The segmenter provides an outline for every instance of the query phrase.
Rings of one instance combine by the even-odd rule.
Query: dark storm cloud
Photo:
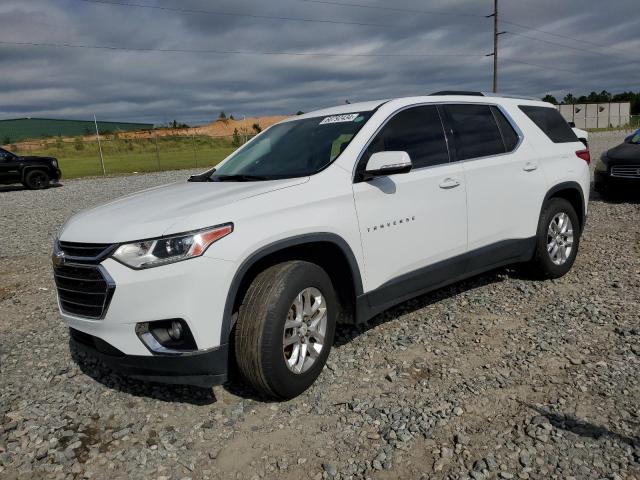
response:
[[[490,90],[492,58],[483,56],[492,50],[491,20],[482,17],[492,9],[492,1],[439,0],[365,3],[393,8],[427,10],[429,14],[401,11],[348,7],[297,0],[259,2],[252,0],[212,2],[205,0],[138,0],[130,2],[163,7],[219,12],[212,14],[107,5],[77,0],[5,0],[0,5],[3,26],[0,41],[85,45],[152,49],[332,53],[365,55],[422,53],[442,56],[427,57],[389,56],[380,57],[302,56],[127,51],[0,45],[0,118],[39,116],[90,118],[94,113],[105,119],[163,122],[175,119],[195,123],[211,120],[222,109],[237,116],[296,112],[351,101],[420,94],[444,88]],[[502,29],[510,32],[500,38],[500,87],[503,92],[539,96],[547,92],[561,96],[568,91],[580,93],[596,90],[640,89],[640,69],[636,58],[640,48],[640,17],[634,13],[637,0],[609,2],[574,0],[539,0],[535,2],[501,2]],[[220,13],[319,19],[368,25],[292,21],[225,15]],[[553,32],[570,38],[548,35],[513,23]]]

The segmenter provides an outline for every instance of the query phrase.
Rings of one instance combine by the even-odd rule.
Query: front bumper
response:
[[[91,354],[98,357],[115,370],[136,378],[165,383],[198,385],[206,387],[226,382],[228,361],[228,338],[222,332],[226,296],[234,270],[234,263],[205,256],[146,270],[133,270],[108,257],[98,267],[105,270],[113,284],[113,293],[101,317],[89,318],[70,313],[62,308],[59,291],[58,302],[63,320],[73,334],[72,342]],[[185,322],[196,344],[196,350],[179,353],[152,352],[142,341],[136,330],[137,325],[168,319],[180,319]]]
[[[229,352],[228,343],[208,350],[176,355],[127,355],[98,337],[70,328],[70,342],[78,350],[97,358],[116,371],[123,374],[140,380],[171,384],[192,385],[206,388],[225,383],[227,379],[228,359]]]
[[[114,291],[102,319],[84,318],[60,309],[63,320],[69,327],[102,339],[126,355],[153,356],[136,333],[136,324],[169,319],[183,319],[192,333],[199,351],[207,351],[227,343],[228,339],[222,336],[222,327],[227,293],[235,267],[232,262],[204,257],[197,258],[145,270],[133,270],[110,258],[103,261],[100,265],[108,274],[114,285]]]
[[[606,190],[615,191],[620,190],[624,191],[637,190],[640,186],[640,178],[629,178],[613,176],[607,171],[602,171],[596,170],[594,173],[594,188],[598,191],[602,191]]]

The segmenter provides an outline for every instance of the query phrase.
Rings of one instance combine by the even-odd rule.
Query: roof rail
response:
[[[483,92],[483,95],[489,97],[496,97],[509,98],[516,99],[533,100],[540,101],[540,98],[535,97],[531,96],[520,95],[510,94],[504,94],[489,92]]]
[[[467,91],[447,90],[442,90],[444,91],[440,91],[434,92],[429,94],[429,96],[444,95],[452,95],[473,96],[484,96],[486,95],[482,92],[474,91]]]

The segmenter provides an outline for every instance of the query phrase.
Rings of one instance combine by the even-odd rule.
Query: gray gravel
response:
[[[68,336],[57,312],[49,262],[50,239],[64,219],[73,212],[135,190],[185,178],[188,171],[65,182],[63,187],[35,192],[0,189],[0,478],[234,478],[391,479],[399,478],[496,479],[639,479],[640,471],[640,205],[637,200],[608,203],[593,198],[587,228],[574,269],[559,281],[533,281],[515,269],[503,269],[457,284],[403,304],[359,328],[341,327],[328,364],[315,386],[299,398],[284,403],[266,403],[240,385],[202,389],[148,384],[121,377],[88,358],[69,353]],[[614,138],[592,139],[592,152],[615,145]]]

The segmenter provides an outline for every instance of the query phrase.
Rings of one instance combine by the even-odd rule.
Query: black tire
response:
[[[602,180],[595,179],[593,183],[593,189],[599,193],[601,194],[606,193],[607,189],[608,191],[608,186],[606,182]]]
[[[326,272],[315,264],[303,261],[289,261],[271,267],[258,274],[249,287],[239,309],[234,338],[235,357],[240,375],[262,395],[278,399],[290,399],[302,393],[314,383],[326,362],[334,338],[338,304],[332,283]],[[323,346],[317,357],[308,370],[301,373],[293,373],[287,365],[283,350],[283,336],[286,319],[294,300],[299,293],[310,287],[320,290],[326,304],[327,320]]]
[[[566,274],[571,268],[574,262],[579,248],[581,229],[579,220],[574,208],[568,201],[562,198],[552,198],[544,204],[537,227],[536,246],[535,253],[530,265],[533,273],[537,276],[544,278],[559,278]],[[558,265],[553,262],[547,249],[548,241],[548,232],[552,219],[561,213],[565,213],[569,218],[571,222],[573,231],[573,242],[571,250],[564,263]]]
[[[47,188],[45,187],[49,186],[50,180],[48,173],[46,171],[38,169],[34,169],[28,171],[25,176],[24,180],[24,184],[26,188],[33,190]]]

